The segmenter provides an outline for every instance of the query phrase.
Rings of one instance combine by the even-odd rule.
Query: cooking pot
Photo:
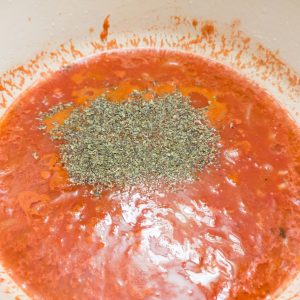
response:
[[[205,57],[222,63],[236,70],[263,87],[279,101],[288,110],[290,117],[300,124],[300,56],[300,1],[296,0],[225,0],[153,0],[149,1],[131,0],[51,0],[46,1],[26,0],[0,0],[0,116],[6,112],[20,93],[50,72],[66,66],[72,61],[82,59],[87,56],[117,48],[134,48],[138,47],[169,48],[196,53]],[[10,278],[8,270],[4,270],[0,265],[0,300],[18,299],[29,299]],[[300,299],[300,274],[279,289],[271,299]]]

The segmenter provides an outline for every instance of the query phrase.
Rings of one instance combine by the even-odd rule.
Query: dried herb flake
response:
[[[161,181],[170,184],[192,180],[196,177],[196,172],[215,162],[218,151],[217,145],[219,137],[215,129],[210,126],[206,118],[207,108],[197,109],[192,106],[189,98],[184,96],[179,92],[159,96],[155,95],[153,100],[147,101],[143,99],[143,91],[135,91],[121,103],[115,103],[108,101],[105,94],[97,98],[86,108],[75,108],[62,125],[57,125],[50,131],[51,139],[60,141],[59,146],[62,161],[73,184],[85,184],[92,185],[100,189],[116,186],[123,187],[127,185],[144,184],[151,184]],[[50,116],[65,106],[51,107]]]

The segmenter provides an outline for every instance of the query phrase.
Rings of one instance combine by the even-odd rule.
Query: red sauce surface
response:
[[[299,270],[300,260],[300,194],[299,190],[300,156],[300,134],[285,112],[263,91],[224,67],[191,55],[173,52],[141,50],[132,52],[114,52],[100,55],[59,71],[23,94],[1,123],[0,134],[0,258],[14,279],[30,294],[43,299],[213,299],[263,299],[276,290],[282,283]],[[191,96],[193,105],[201,107],[210,103],[208,116],[221,135],[221,152],[218,168],[212,167],[204,171],[194,183],[185,184],[176,192],[157,191],[150,194],[137,187],[122,191],[114,190],[104,192],[99,199],[91,196],[87,187],[69,187],[67,175],[59,161],[58,150],[47,134],[37,128],[41,124],[36,118],[40,111],[48,111],[51,106],[71,101],[88,106],[88,100],[115,86],[119,88],[110,90],[111,101],[119,101],[134,89],[154,88],[158,93],[171,92],[175,85],[185,94]],[[68,115],[68,110],[54,117],[60,122]],[[38,153],[38,160],[33,157],[32,152]]]

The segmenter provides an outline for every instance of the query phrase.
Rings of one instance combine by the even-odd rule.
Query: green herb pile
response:
[[[215,130],[208,124],[206,115],[207,108],[197,109],[193,108],[188,97],[184,97],[180,92],[176,92],[160,96],[154,96],[153,100],[147,101],[143,99],[143,92],[136,91],[121,103],[115,103],[108,100],[105,94],[97,98],[86,108],[75,108],[71,114],[62,125],[57,125],[50,131],[51,139],[60,140],[59,147],[62,161],[69,175],[72,184],[87,184],[95,186],[99,190],[115,186],[122,187],[129,185],[144,184],[148,185],[159,182],[173,184],[194,179],[197,170],[201,171],[205,167],[215,162],[218,151],[217,145],[219,137]]]

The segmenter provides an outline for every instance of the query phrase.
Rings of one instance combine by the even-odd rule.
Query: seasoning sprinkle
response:
[[[220,138],[214,128],[210,126],[207,120],[207,108],[197,109],[192,106],[189,98],[184,96],[179,91],[161,96],[153,95],[152,100],[144,100],[144,94],[150,91],[134,91],[129,97],[120,103],[115,103],[108,100],[106,94],[98,97],[86,108],[75,108],[61,126],[57,124],[50,132],[51,139],[60,141],[59,146],[62,161],[69,175],[71,183],[78,185],[85,184],[92,185],[100,190],[114,186],[121,187],[128,185],[143,184],[148,185],[163,181],[164,183],[171,184],[195,179],[196,172],[215,162],[218,151],[217,144]],[[59,108],[53,107],[50,112],[59,111]]]
[[[44,112],[40,112],[39,115],[38,120],[45,120],[43,119],[47,118],[54,116],[57,113],[61,111],[66,108],[70,107],[74,104],[71,102],[67,102],[69,103],[61,103],[54,106],[49,109],[46,113]],[[44,129],[42,127],[46,128],[42,125],[41,127],[40,125],[40,129]]]

